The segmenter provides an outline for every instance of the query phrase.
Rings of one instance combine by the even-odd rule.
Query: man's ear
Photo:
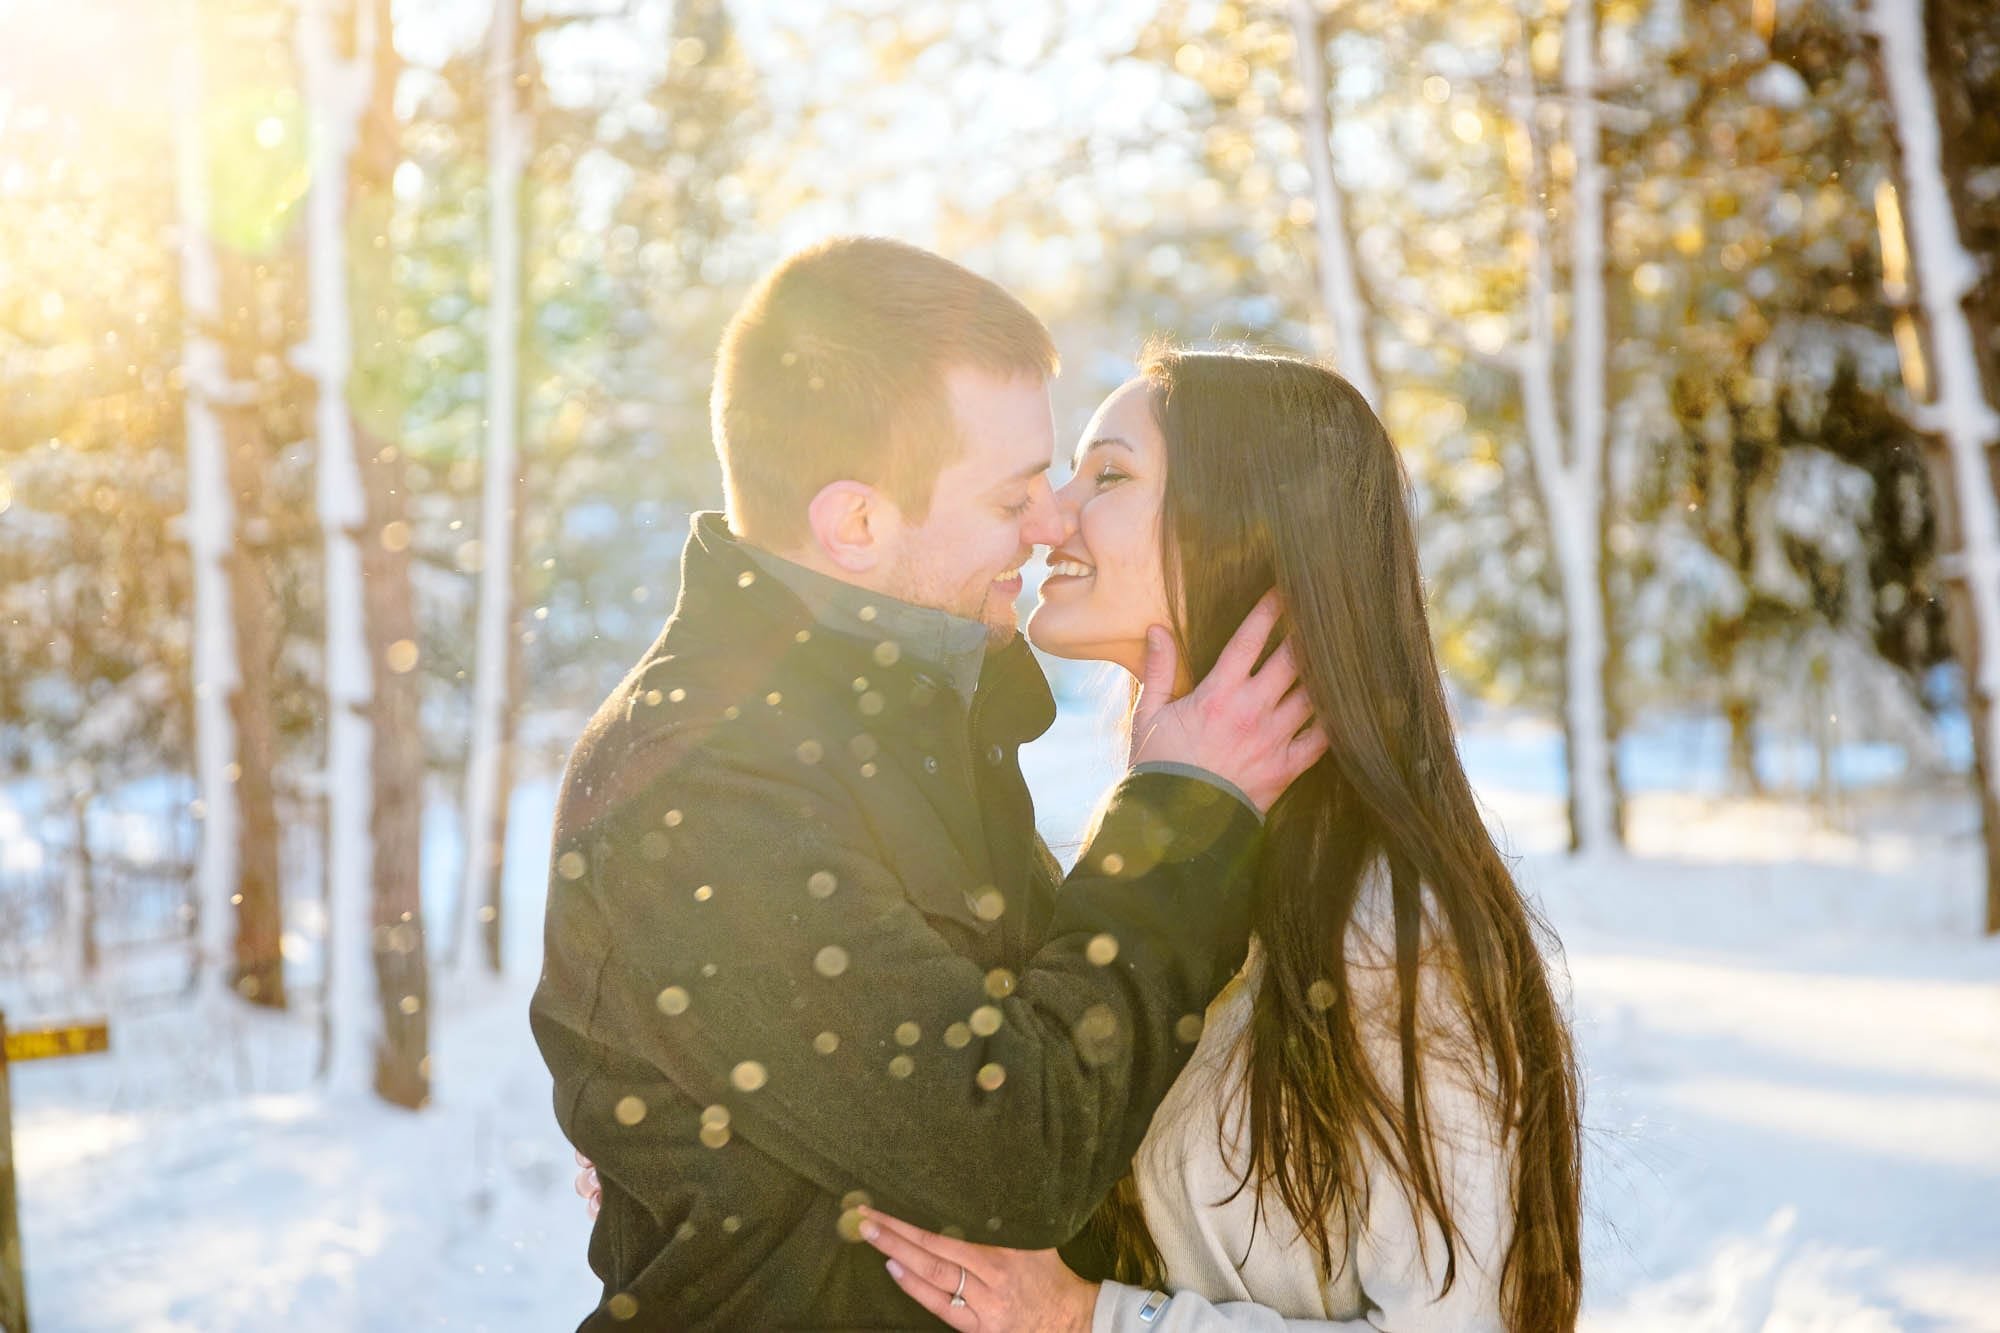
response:
[[[877,489],[859,481],[841,480],[827,484],[813,497],[808,508],[809,525],[819,552],[839,570],[856,575],[873,572],[886,558],[900,532],[901,518],[898,507]]]

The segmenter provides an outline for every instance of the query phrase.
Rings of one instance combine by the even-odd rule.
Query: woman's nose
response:
[[[1031,510],[1032,525],[1023,533],[1027,539],[1037,545],[1058,546],[1076,531],[1076,517],[1064,502],[1062,493],[1049,488],[1036,500]]]

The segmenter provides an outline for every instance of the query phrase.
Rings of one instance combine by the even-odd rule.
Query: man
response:
[[[712,402],[729,515],[698,515],[684,555],[679,601],[660,638],[600,709],[571,756],[557,813],[544,971],[530,1011],[566,1134],[596,1165],[604,1199],[589,1252],[606,1294],[583,1328],[900,1328],[932,1325],[855,1237],[859,1204],[992,1243],[1045,1248],[1074,1236],[1120,1176],[1193,1044],[1206,1003],[1243,961],[1260,812],[1321,752],[1317,735],[1296,741],[1270,715],[1294,676],[1283,650],[1252,674],[1277,612],[1260,606],[1209,680],[1171,703],[1172,650],[1154,654],[1129,774],[1109,797],[1095,835],[1066,881],[1038,837],[1016,750],[1054,720],[1049,688],[1014,626],[1020,568],[1034,548],[1066,537],[1046,476],[1055,443],[1047,384],[1056,360],[1046,329],[1002,289],[934,255],[883,239],[845,239],[793,256],[751,294],[722,340]]]

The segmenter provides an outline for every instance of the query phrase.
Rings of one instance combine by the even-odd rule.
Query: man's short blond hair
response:
[[[759,283],[733,317],[721,340],[711,402],[712,424],[733,528],[767,546],[786,550],[806,540],[808,503],[825,485],[838,480],[857,480],[882,489],[914,521],[927,514],[937,475],[961,450],[944,382],[947,370],[966,367],[1002,376],[1052,377],[1060,364],[1050,334],[1038,318],[999,285],[929,251],[884,238],[845,236],[790,255]]]

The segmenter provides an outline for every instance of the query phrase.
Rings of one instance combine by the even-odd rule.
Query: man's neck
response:
[[[899,651],[941,669],[968,706],[975,691],[988,644],[988,628],[981,622],[897,598],[790,555],[778,553],[750,539],[738,539],[764,572],[784,584],[823,626],[849,635],[895,643]]]

